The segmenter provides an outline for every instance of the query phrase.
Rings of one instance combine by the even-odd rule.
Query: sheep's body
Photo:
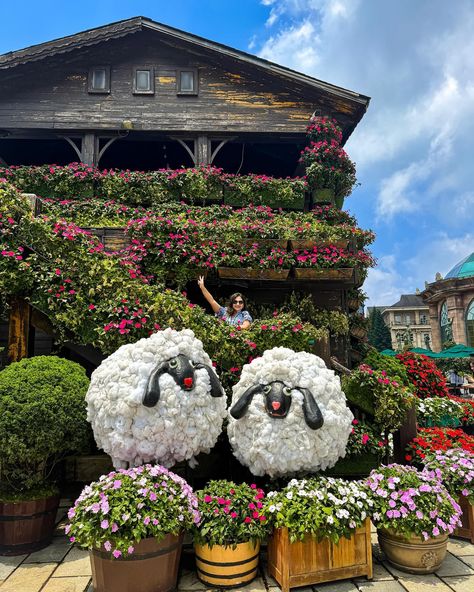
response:
[[[297,353],[290,349],[279,347],[264,352],[263,356],[244,366],[239,383],[233,387],[232,406],[236,403],[246,390],[257,384],[266,385],[274,381],[280,381],[292,389],[292,402],[287,416],[283,418],[270,417],[266,412],[264,396],[261,392],[255,395],[244,415],[239,420],[229,416],[228,434],[235,456],[257,476],[266,474],[273,477],[305,472],[312,472],[332,467],[340,457],[344,457],[348,438],[351,432],[353,416],[346,404],[346,398],[341,389],[340,380],[333,371],[328,369],[322,359],[305,351]],[[310,429],[306,423],[302,407],[303,395],[297,387],[310,390],[325,420],[321,429]]]
[[[97,445],[110,455],[115,467],[136,466],[154,460],[167,467],[184,460],[192,462],[195,456],[201,452],[209,452],[214,445],[222,429],[223,420],[226,414],[226,396],[210,397],[210,376],[204,367],[195,371],[195,385],[192,391],[183,391],[170,374],[164,374],[159,377],[160,399],[154,407],[145,407],[142,403],[151,372],[162,362],[181,354],[194,361],[212,366],[211,360],[203,349],[202,342],[195,338],[192,330],[175,331],[167,328],[133,344],[124,345],[106,359],[93,373],[86,399],[88,407],[88,419],[91,423]]]

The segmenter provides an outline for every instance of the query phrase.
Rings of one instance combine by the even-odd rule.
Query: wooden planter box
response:
[[[347,249],[349,245],[349,240],[347,239],[338,240],[329,242],[325,241],[321,241],[316,238],[314,239],[290,239],[290,248],[293,250],[312,250],[314,246],[322,247],[326,247],[331,245],[341,249]]]
[[[240,240],[239,239],[239,244],[248,248],[256,243],[261,247],[267,247],[268,249],[275,248],[288,249],[288,239],[273,239],[265,238],[267,239],[253,238],[245,238]]]
[[[261,280],[271,280],[282,281],[286,280],[289,274],[290,269],[258,269],[236,268],[219,267],[218,270],[219,277],[225,279],[238,279]]]
[[[454,536],[468,539],[474,545],[474,506],[470,504],[466,497],[461,495],[459,498],[458,502],[461,507],[462,511],[461,520],[462,526],[454,531]]]
[[[316,538],[308,536],[301,542],[290,543],[288,529],[284,528],[275,530],[269,540],[268,547],[268,572],[279,584],[283,592],[288,592],[290,588],[301,586],[309,586],[314,584],[361,576],[367,576],[368,580],[372,578],[372,552],[370,526],[370,522],[368,518],[364,525],[356,530],[350,539],[342,538],[337,545],[328,540],[318,542]]]
[[[125,233],[125,229],[118,227],[103,227],[101,228],[86,228],[82,229],[89,232],[93,235],[99,238],[99,240],[103,243],[106,250],[111,251],[117,251],[125,248],[130,245],[130,239]]]
[[[352,268],[322,269],[306,268],[295,268],[295,278],[300,279],[316,281],[331,280],[352,280],[354,275],[354,269]]]

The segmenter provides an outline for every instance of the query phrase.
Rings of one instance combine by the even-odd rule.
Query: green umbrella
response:
[[[394,350],[390,349],[386,349],[380,352],[383,355],[392,356],[392,357],[396,355],[396,352]]]
[[[464,358],[474,356],[474,348],[462,344],[458,344],[439,353],[437,357],[442,358]]]

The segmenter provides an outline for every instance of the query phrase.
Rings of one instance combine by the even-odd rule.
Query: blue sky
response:
[[[378,260],[377,268],[371,271],[364,287],[370,298],[369,305],[388,305],[397,301],[401,293],[410,293],[432,281],[437,271],[444,275],[456,263],[474,250],[474,187],[472,182],[474,139],[474,0],[456,0],[455,6],[444,0],[255,0],[94,1],[83,0],[79,3],[45,0],[41,3],[24,0],[1,7],[0,54],[133,16],[141,15],[256,54],[327,81],[373,97],[369,110],[345,147],[357,165],[360,185],[346,202],[348,209],[357,216],[361,226],[374,229],[378,237],[372,251]]]

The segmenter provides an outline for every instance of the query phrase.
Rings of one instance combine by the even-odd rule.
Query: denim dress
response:
[[[225,307],[221,306],[219,310],[215,315],[218,318],[222,320],[231,325],[236,326],[242,325],[244,321],[252,322],[252,318],[248,311],[243,310],[238,312],[233,316],[229,316]]]

